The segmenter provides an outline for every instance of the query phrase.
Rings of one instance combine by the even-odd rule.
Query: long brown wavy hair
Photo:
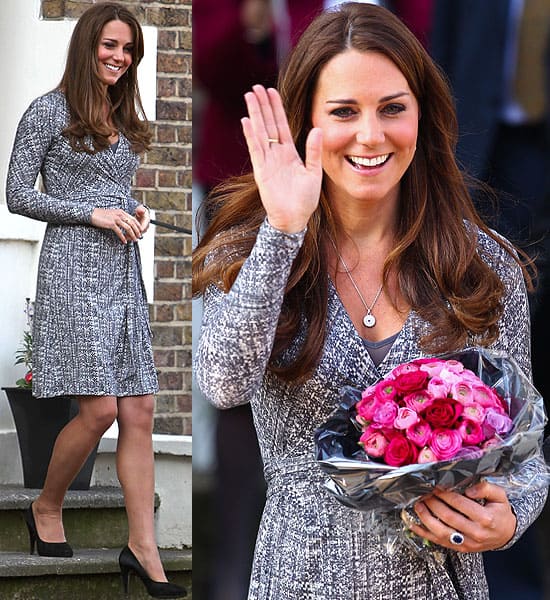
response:
[[[111,123],[125,135],[135,152],[142,152],[150,147],[151,135],[142,105],[137,82],[137,68],[144,54],[143,34],[139,23],[134,15],[122,5],[108,2],[95,5],[85,11],[79,19],[71,37],[64,74],[58,86],[64,93],[70,110],[70,122],[64,133],[74,150],[96,153],[109,147],[109,137],[112,133]],[[109,105],[109,112],[106,120],[104,109],[105,97],[99,77],[97,51],[103,27],[112,20],[122,21],[130,27],[133,37],[132,63],[114,86],[108,86],[107,97]]]
[[[396,273],[400,291],[407,302],[420,316],[431,324],[430,332],[421,339],[422,348],[430,352],[450,351],[462,347],[472,333],[481,345],[488,345],[498,337],[498,321],[503,309],[504,284],[478,253],[477,228],[491,237],[518,261],[530,286],[530,276],[511,245],[487,228],[475,211],[464,177],[455,160],[458,125],[449,86],[437,67],[412,33],[389,10],[370,4],[346,3],[317,17],[303,34],[280,75],[279,89],[299,155],[304,159],[306,137],[312,126],[310,116],[314,92],[321,69],[336,55],[350,49],[380,53],[392,60],[404,75],[418,102],[421,116],[415,157],[401,181],[399,212],[395,246],[384,264],[385,282],[390,271]],[[293,265],[287,286],[269,368],[288,381],[296,381],[311,374],[320,359],[326,334],[328,291],[328,264],[322,241],[335,234],[336,225],[329,200],[322,190],[319,205],[309,221],[304,243]],[[206,210],[211,222],[193,255],[193,288],[195,296],[202,294],[208,285],[213,284],[228,292],[254,243],[257,232],[265,214],[253,176],[249,174],[224,183],[211,194]],[[278,360],[305,322],[307,328],[305,340],[291,364]]]

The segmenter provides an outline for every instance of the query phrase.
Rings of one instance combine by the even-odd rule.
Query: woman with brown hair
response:
[[[72,557],[73,551],[65,539],[62,521],[62,505],[66,490],[95,445],[114,420],[118,420],[117,471],[124,493],[129,526],[129,540],[119,559],[125,589],[131,571],[141,578],[151,596],[161,598],[184,597],[184,588],[168,583],[161,563],[154,532],[154,461],[152,445],[154,394],[158,389],[152,350],[147,307],[137,243],[149,228],[148,208],[131,198],[131,181],[139,163],[138,153],[148,149],[152,135],[144,118],[137,85],[137,67],[144,54],[142,29],[133,14],[121,5],[108,2],[92,6],[78,20],[71,39],[65,71],[58,88],[34,100],[20,120],[12,153],[7,184],[7,199],[9,210],[47,223],[40,259],[33,326],[33,395],[46,399],[66,394],[78,398],[80,413],[61,431],[55,445],[43,490],[25,513],[32,553],[36,544],[38,555]],[[44,192],[33,188],[39,171],[42,176]]]
[[[485,226],[474,209],[454,156],[457,125],[450,92],[441,74],[411,32],[385,8],[352,2],[320,15],[303,34],[280,77],[279,92],[256,85],[245,97],[249,115],[242,122],[254,173],[225,183],[214,194],[208,207],[211,224],[194,253],[193,274],[194,293],[205,295],[203,327],[195,364],[198,381],[207,397],[220,408],[251,402],[268,484],[267,500],[257,542],[249,599],[386,600],[486,599],[488,595],[481,553],[513,544],[543,508],[545,490],[511,502],[502,488],[484,481],[464,493],[438,492],[415,506],[421,524],[412,526],[413,531],[445,549],[443,562],[426,561],[404,545],[391,554],[382,540],[370,532],[366,515],[344,507],[323,493],[324,476],[314,461],[313,432],[335,408],[340,387],[350,383],[364,389],[399,364],[422,356],[477,345],[506,351],[530,375],[529,324],[525,280],[530,278],[512,245]]]

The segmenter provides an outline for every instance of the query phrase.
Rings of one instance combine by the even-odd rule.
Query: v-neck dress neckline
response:
[[[366,342],[372,343],[361,335],[354,324],[343,302],[331,277],[328,275],[329,293],[329,303],[331,296],[336,306],[336,312],[341,314],[343,322],[346,326],[355,342],[355,346],[361,349],[366,355],[366,359],[370,366],[379,377],[380,371],[387,362],[391,362],[392,355],[396,349],[406,329],[411,328],[414,311],[411,309],[400,330],[392,334],[383,340],[381,340],[382,343],[393,337],[394,338],[391,346],[386,354],[380,363],[375,364],[369,351]]]

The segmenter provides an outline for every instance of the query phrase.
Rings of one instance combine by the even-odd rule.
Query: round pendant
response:
[[[366,314],[363,318],[363,323],[365,327],[371,328],[375,326],[376,322],[376,321],[375,317],[371,314]]]

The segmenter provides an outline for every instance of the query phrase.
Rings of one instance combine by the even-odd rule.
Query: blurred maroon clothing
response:
[[[256,82],[270,87],[276,84],[278,69],[276,50],[277,45],[275,27],[271,36],[259,44],[248,41],[240,19],[242,0],[193,0],[193,73],[196,80],[207,95],[200,126],[200,138],[196,144],[194,160],[194,179],[208,190],[231,175],[237,175],[250,170],[248,154],[240,120],[247,113],[243,96]],[[322,7],[320,0],[302,0],[298,2],[289,1],[290,36],[293,42]]]
[[[388,5],[402,20],[421,42],[425,48],[428,48],[431,31],[434,0],[392,0]]]
[[[314,18],[323,8],[323,0],[298,0],[300,1],[287,0],[288,9],[290,21],[290,34],[292,45],[294,46],[303,32]]]

